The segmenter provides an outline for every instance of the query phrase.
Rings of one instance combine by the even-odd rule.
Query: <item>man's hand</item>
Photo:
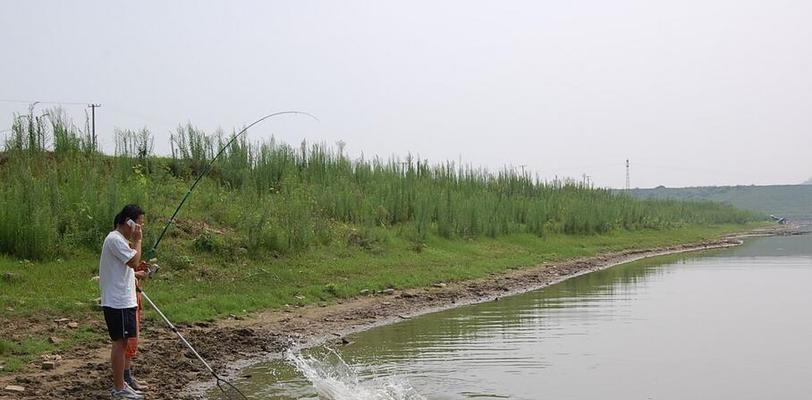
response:
[[[140,242],[142,239],[142,226],[138,224],[135,224],[135,228],[134,228],[132,236],[132,240],[135,242]]]
[[[149,272],[141,270],[143,271],[138,271],[134,272],[136,278],[140,280],[144,279],[148,277],[148,273]]]
[[[130,247],[137,252],[126,264],[131,268],[137,270],[139,265],[141,261],[142,237],[142,229],[141,225],[136,224],[131,236],[131,240]]]

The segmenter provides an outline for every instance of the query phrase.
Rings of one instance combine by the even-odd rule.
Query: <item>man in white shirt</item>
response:
[[[143,393],[135,390],[124,381],[125,358],[127,339],[138,335],[136,324],[136,307],[135,268],[139,265],[141,256],[142,228],[144,221],[144,212],[137,205],[129,204],[114,219],[114,229],[105,238],[100,257],[99,271],[102,305],[109,335],[112,341],[111,354],[111,362],[114,384],[111,394],[113,399],[127,399],[140,400],[144,398]]]

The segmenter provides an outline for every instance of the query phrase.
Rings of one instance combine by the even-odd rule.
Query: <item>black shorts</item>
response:
[[[125,338],[138,337],[136,319],[136,307],[123,309],[118,309],[107,307],[103,307],[104,316],[110,338],[114,341]]]

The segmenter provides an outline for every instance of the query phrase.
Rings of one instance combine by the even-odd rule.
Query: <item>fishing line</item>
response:
[[[209,364],[194,348],[154,303],[143,290],[139,290],[142,296],[146,300],[160,316],[173,332],[179,337],[182,342],[192,353],[206,368],[215,379],[217,387],[228,397],[228,392],[222,385],[224,384],[235,391],[241,397],[246,400],[248,400],[244,394],[232,384],[218,375]]]
[[[238,137],[245,133],[248,129],[265,120],[277,116],[289,114],[295,114],[304,115],[319,121],[317,117],[307,112],[293,110],[273,113],[264,116],[251,123],[236,134],[224,145],[220,149],[214,157],[209,162],[191,186],[172,215],[154,244],[146,253],[146,259],[150,260],[154,258],[157,252],[157,248],[170,226],[175,222],[175,218],[186,201],[203,177],[208,174],[213,164]],[[142,296],[160,316],[170,329],[179,337],[182,342],[205,367],[211,374],[215,378],[217,387],[228,397],[227,389],[223,385],[227,386],[239,395],[243,399],[248,400],[244,394],[232,384],[218,375],[209,364],[193,347],[147,295],[143,290],[139,290]],[[158,268],[156,265],[155,269],[149,269],[150,276],[157,272]]]

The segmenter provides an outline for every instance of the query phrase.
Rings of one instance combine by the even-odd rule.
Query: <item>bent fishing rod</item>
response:
[[[235,135],[224,145],[220,149],[216,154],[208,163],[203,170],[195,180],[187,192],[184,196],[153,245],[147,252],[145,257],[148,261],[154,259],[157,253],[157,248],[170,226],[175,223],[175,220],[180,210],[203,177],[207,175],[214,163],[236,139],[246,132],[250,128],[263,121],[280,115],[293,114],[304,115],[318,121],[318,118],[307,112],[291,110],[293,111],[282,111],[266,115],[260,118],[248,125]],[[181,341],[206,368],[215,379],[217,387],[228,397],[228,393],[223,386],[223,384],[234,390],[243,399],[248,400],[244,394],[232,384],[218,375],[210,365],[193,347],[147,295],[142,289],[138,289],[142,296],[159,315],[170,329],[178,336]],[[158,269],[157,264],[154,269],[149,268],[149,275],[152,276]]]
[[[202,178],[208,174],[214,163],[236,139],[246,132],[250,128],[259,123],[267,119],[282,115],[291,114],[305,115],[319,122],[317,117],[307,112],[291,110],[278,112],[263,116],[250,124],[244,128],[230,139],[226,144],[222,146],[216,155],[211,159],[203,170],[193,183],[185,195],[164,227],[161,233],[152,247],[146,252],[146,259],[153,259],[157,253],[157,248],[170,226],[175,223],[175,219],[181,209]]]

